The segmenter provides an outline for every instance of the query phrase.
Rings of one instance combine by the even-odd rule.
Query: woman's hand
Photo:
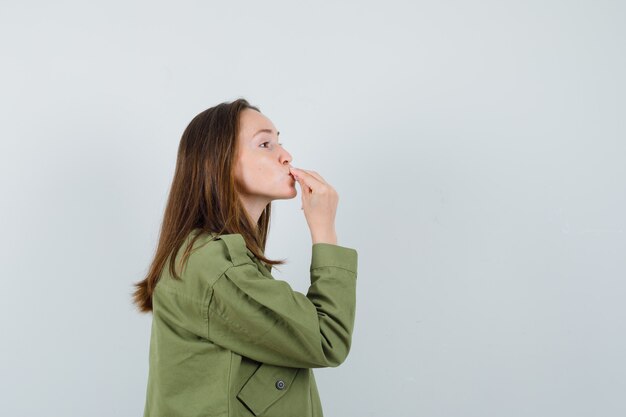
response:
[[[322,178],[317,172],[313,171],[290,167],[290,172],[298,182],[300,184],[302,196],[302,207],[312,236],[313,244],[318,243],[326,243],[337,244],[337,240],[335,228],[335,219],[339,196],[335,189]]]

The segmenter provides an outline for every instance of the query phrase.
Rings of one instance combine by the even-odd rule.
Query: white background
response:
[[[129,301],[133,283],[143,278],[152,259],[181,134],[194,115],[218,103],[245,97],[275,123],[295,166],[318,171],[341,194],[337,217],[338,243],[359,251],[357,315],[350,356],[340,367],[315,370],[326,416],[424,417],[626,416],[626,280],[626,81],[626,6],[620,1],[390,1],[378,2],[36,1],[0,1],[0,217],[1,295],[0,414],[7,416],[139,416],[143,414],[147,376],[150,316],[137,313]],[[274,275],[306,293],[311,241],[298,197],[275,202],[267,256],[290,261]]]

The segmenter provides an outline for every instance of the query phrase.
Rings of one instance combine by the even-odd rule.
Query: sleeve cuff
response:
[[[326,267],[330,266],[339,267],[350,271],[356,274],[357,270],[358,255],[355,249],[328,243],[315,243],[312,247],[312,256],[310,270],[320,267]]]

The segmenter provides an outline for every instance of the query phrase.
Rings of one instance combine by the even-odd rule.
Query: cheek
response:
[[[240,183],[247,192],[264,192],[272,189],[283,179],[279,169],[277,169],[275,160],[264,155],[248,155],[239,159],[236,170],[236,174]]]
[[[249,190],[263,188],[263,186],[271,182],[272,178],[271,179],[272,172],[269,165],[260,160],[256,159],[256,160],[243,161],[237,172],[237,176],[244,187]]]
[[[250,162],[249,167],[249,173],[253,173],[256,177],[257,176],[265,178],[270,177],[273,171],[271,162],[265,158],[260,157]]]
[[[244,158],[240,158],[238,161],[234,171],[235,181],[245,189],[249,187],[250,183],[252,177],[251,166],[248,161]]]

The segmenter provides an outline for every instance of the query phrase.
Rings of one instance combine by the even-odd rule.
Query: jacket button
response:
[[[278,380],[275,385],[277,389],[281,390],[285,388],[285,384],[283,380]]]

